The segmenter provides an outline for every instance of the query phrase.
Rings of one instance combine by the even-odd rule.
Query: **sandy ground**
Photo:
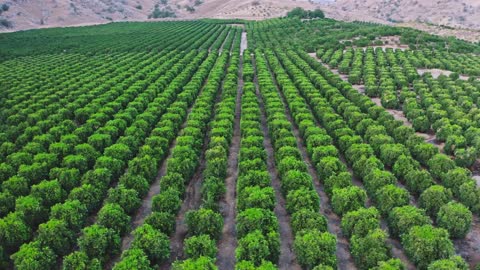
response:
[[[417,72],[421,75],[425,74],[426,73],[431,73],[433,78],[437,78],[441,75],[449,76],[449,75],[453,73],[453,72],[447,70],[435,69],[417,69]],[[469,78],[469,76],[462,75],[461,74],[459,78],[462,80],[468,80]]]

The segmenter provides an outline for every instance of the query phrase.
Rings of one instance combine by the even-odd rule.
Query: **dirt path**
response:
[[[256,74],[254,79],[256,90],[257,99],[259,102],[261,113],[261,124],[264,137],[264,147],[267,153],[267,166],[272,182],[272,186],[275,192],[276,204],[274,210],[274,212],[279,222],[280,232],[279,230],[280,238],[280,255],[278,264],[279,270],[302,270],[296,259],[296,257],[293,251],[293,243],[294,237],[290,225],[290,218],[285,208],[286,203],[281,191],[281,185],[275,163],[274,152],[273,147],[269,133],[265,110],[265,106],[259,90]]]
[[[234,269],[235,263],[235,251],[237,244],[235,223],[236,203],[236,184],[238,176],[238,156],[240,147],[241,135],[240,129],[241,109],[241,103],[242,91],[244,83],[242,78],[243,62],[242,57],[240,57],[237,94],[236,101],[234,131],[229,151],[228,165],[227,170],[227,176],[225,181],[226,191],[225,197],[220,202],[220,211],[224,219],[224,225],[221,237],[218,243],[218,249],[216,265],[221,269]]]
[[[245,31],[243,31],[241,35],[240,53],[240,55],[243,55],[243,53],[248,47],[247,32]]]

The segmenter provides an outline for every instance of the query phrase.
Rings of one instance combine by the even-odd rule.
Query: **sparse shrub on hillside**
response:
[[[195,8],[192,6],[186,5],[185,8],[188,12],[193,13],[195,12]]]
[[[293,9],[287,13],[287,17],[296,17],[304,19],[324,18],[325,17],[324,13],[320,9],[316,9],[312,11],[310,10],[305,10],[302,8],[298,7]]]
[[[161,10],[157,4],[154,9],[150,15],[148,17],[149,19],[154,18],[152,19],[163,18],[175,18],[176,16],[175,12],[174,12],[170,9],[166,8]],[[162,2],[164,1],[166,5],[166,0],[162,0]]]

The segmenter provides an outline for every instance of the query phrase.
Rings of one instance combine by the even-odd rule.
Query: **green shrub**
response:
[[[408,233],[411,228],[415,226],[420,226],[433,224],[431,220],[426,214],[425,210],[409,205],[393,208],[391,212],[389,213],[387,221],[389,225],[390,231],[393,236],[399,238],[404,234]]]
[[[238,192],[238,200],[237,207],[239,212],[246,209],[254,207],[273,210],[276,204],[275,193],[272,187],[261,188],[257,186],[248,187]]]
[[[57,255],[66,255],[67,252],[69,252],[74,242],[74,232],[69,229],[67,225],[64,220],[51,219],[45,223],[41,224],[38,229],[37,241],[39,242],[40,246],[49,248]]]
[[[218,239],[221,234],[223,226],[223,218],[220,213],[214,211],[210,209],[201,208],[198,210],[191,210],[186,213],[186,222],[188,230],[191,235],[200,235],[204,234],[209,235],[213,239]]]
[[[120,247],[120,237],[114,230],[106,228],[100,226],[95,224],[85,228],[82,230],[82,234],[78,241],[78,245],[81,251],[85,252],[89,258],[97,258],[102,261],[107,257],[115,254],[119,251]]]
[[[150,265],[150,262],[146,254],[141,249],[137,248],[131,248],[133,249],[129,249],[122,253],[121,260],[117,263],[114,265],[113,269],[116,270],[128,270],[132,269],[141,270],[153,270]]]
[[[317,230],[312,230],[310,231],[304,231],[303,233],[296,236],[294,242],[294,250],[300,265],[305,268],[312,268],[320,264],[337,268],[336,247],[336,240],[335,236],[327,232],[322,233]]]
[[[410,201],[410,195],[406,190],[390,184],[385,186],[381,188],[376,192],[375,199],[378,203],[379,210],[383,215],[387,215],[393,208],[408,205]]]
[[[353,211],[365,206],[366,201],[367,197],[366,192],[362,189],[356,186],[353,186],[345,188],[339,189],[334,189],[331,201],[332,207],[334,212],[339,215],[343,215],[348,212]]]
[[[472,223],[472,219],[473,219],[471,211],[466,208],[463,204],[454,202],[450,202],[450,203],[443,205],[440,209],[437,216],[437,225],[442,228],[446,229],[449,233],[451,237],[460,239],[465,237],[470,230]]]
[[[436,217],[438,212],[441,207],[447,203],[452,200],[452,194],[450,190],[438,185],[434,185],[424,191],[419,198],[419,206],[423,208],[427,211],[427,214],[433,217]]]
[[[236,226],[238,238],[241,238],[250,232],[255,230],[259,230],[262,234],[266,235],[269,231],[278,231],[279,226],[277,218],[273,211],[259,208],[250,208],[240,212],[237,216],[237,222]]]
[[[354,259],[356,263],[360,270],[369,269],[376,266],[379,262],[387,260],[390,258],[390,250],[386,242],[387,238],[387,233],[380,229],[376,229],[367,234],[366,236],[362,237],[355,235],[353,235],[350,241],[351,243],[351,252]]]
[[[172,188],[168,188],[170,189],[165,190],[159,194],[153,197],[152,207],[152,211],[161,212],[167,212],[172,214],[176,214],[179,210],[181,206],[182,200],[180,199],[180,195],[178,191],[177,191]]]
[[[160,263],[168,259],[170,255],[170,242],[169,237],[155,229],[151,225],[145,224],[135,229],[134,233],[134,239],[132,243],[132,248],[138,248],[144,251],[147,256],[152,263]]]
[[[433,262],[428,266],[427,270],[468,270],[469,268],[468,264],[466,263],[462,257],[458,256],[452,256],[451,258],[438,260]]]
[[[210,258],[206,257],[199,257],[201,258],[193,259],[189,259],[182,261],[177,261],[172,264],[172,270],[193,270],[197,269],[208,270],[216,270],[218,269],[215,264],[215,259]]]
[[[112,203],[108,203],[103,206],[99,212],[98,215],[97,223],[102,226],[108,228],[112,229],[119,234],[122,235],[130,230],[130,216],[127,215],[121,207],[120,205]]]
[[[56,255],[50,248],[41,246],[39,242],[34,241],[27,244],[22,245],[19,251],[12,255],[12,259],[14,263],[15,269],[29,270],[44,269],[51,269],[55,268],[56,262]]]
[[[195,259],[203,256],[213,258],[215,258],[217,251],[216,242],[207,235],[199,235],[197,236],[193,236],[189,238],[185,239],[184,248],[184,252],[188,258],[193,258]]]
[[[446,230],[432,227],[431,225],[425,225],[421,226],[415,226],[407,233],[402,236],[402,244],[407,255],[417,266],[420,269],[426,269],[430,263],[437,260],[449,258],[454,255],[455,250],[453,244],[449,238],[449,234]]]
[[[301,209],[309,209],[315,211],[319,211],[320,198],[316,192],[313,188],[308,188],[302,187],[302,188],[295,190],[290,191],[286,197],[286,208],[289,213],[293,213]]]
[[[300,209],[300,210],[292,214],[291,219],[291,224],[292,230],[295,235],[304,230],[317,230],[321,232],[327,232],[327,221],[325,217],[318,212],[313,211],[308,209]]]

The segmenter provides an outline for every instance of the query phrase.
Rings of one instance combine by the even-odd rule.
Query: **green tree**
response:
[[[357,264],[361,270],[365,269],[369,269],[376,266],[379,262],[387,260],[390,258],[389,249],[386,242],[388,236],[382,229],[377,229],[372,231],[363,237],[355,235],[352,236],[351,240],[351,253]]]
[[[121,184],[114,188],[109,189],[107,198],[105,203],[112,203],[120,205],[125,212],[130,215],[134,213],[134,211],[140,207],[141,203],[138,192],[136,190],[127,188]]]
[[[286,197],[286,208],[289,213],[293,213],[301,209],[309,209],[315,211],[319,211],[319,206],[320,200],[318,195],[313,188],[308,188],[302,187],[302,188],[295,190],[289,192]]]
[[[423,192],[434,184],[434,180],[430,174],[427,170],[415,169],[416,170],[412,170],[405,175],[405,179],[406,185],[409,190],[415,194],[419,194],[423,193]]]
[[[269,245],[268,241],[264,236],[259,230],[254,230],[256,231],[251,232],[240,238],[238,242],[238,246],[236,250],[236,257],[237,261],[247,260],[252,262],[255,266],[259,266],[266,257],[267,259],[270,255]]]
[[[184,248],[185,255],[189,258],[198,258],[203,256],[212,258],[216,258],[217,249],[215,240],[211,239],[208,235],[199,235],[197,236],[193,236],[189,238],[185,239]]]
[[[257,208],[250,208],[240,212],[237,216],[237,223],[236,228],[238,237],[241,238],[246,235],[246,234],[255,230],[259,230],[261,232],[266,235],[269,231],[278,231],[279,226],[277,218],[273,211],[265,209]]]
[[[238,192],[238,202],[237,207],[239,211],[249,208],[256,207],[260,208],[273,210],[275,206],[276,202],[275,197],[275,193],[272,187],[268,187],[262,188],[258,186],[251,186],[253,187],[248,187]]]
[[[87,208],[77,200],[68,200],[65,202],[54,205],[51,209],[50,215],[50,219],[56,219],[64,221],[70,230],[76,231],[80,229],[84,225],[87,214]]]
[[[303,267],[308,268],[312,268],[320,264],[321,264],[335,268],[337,267],[336,249],[336,240],[335,236],[327,232],[322,233],[316,230],[310,231],[304,231],[304,233],[300,234],[295,237],[294,244],[294,250],[298,260],[299,264]]]
[[[333,211],[339,215],[343,215],[350,211],[356,210],[360,208],[365,206],[367,196],[364,190],[360,188],[355,186],[339,189],[333,189],[332,204]]]
[[[64,257],[63,261],[63,265],[62,269],[65,270],[69,270],[73,269],[78,270],[99,270],[103,269],[98,259],[89,259],[88,255],[85,252],[81,251],[76,251]]]
[[[24,196],[28,195],[30,189],[29,185],[29,181],[23,177],[15,176],[11,177],[2,183],[2,188],[3,192],[7,192],[11,194],[16,197]]]
[[[74,242],[74,234],[68,227],[64,220],[51,219],[45,223],[40,225],[38,229],[37,240],[42,247],[47,247],[51,249],[56,255],[66,255],[67,252],[69,252]]]
[[[213,239],[219,239],[223,226],[223,218],[220,213],[214,211],[210,209],[202,208],[198,210],[192,210],[187,212],[185,217],[185,221],[187,225],[189,233],[193,235],[200,235],[204,234],[208,235]],[[240,214],[238,218],[240,219]]]
[[[82,234],[78,240],[78,244],[81,251],[85,252],[89,258],[97,258],[102,261],[108,256],[115,254],[119,251],[120,245],[120,237],[113,229],[105,228],[101,226],[95,224],[90,226],[83,229]]]
[[[428,161],[428,166],[433,177],[438,179],[442,179],[443,174],[447,173],[448,171],[455,168],[455,162],[452,160],[447,156],[443,154],[438,154],[434,156]]]
[[[406,270],[406,268],[403,264],[400,259],[390,259],[387,261],[382,261],[377,264],[379,265],[373,268],[371,269],[373,270]]]
[[[306,12],[303,8],[297,7],[287,13],[287,17],[296,17],[303,18],[307,17],[307,13]]]
[[[162,212],[167,212],[172,214],[176,214],[179,210],[181,206],[182,200],[180,199],[180,195],[178,191],[171,188],[170,188],[166,190],[165,190],[159,194],[153,197],[152,208],[153,211]]]
[[[437,217],[437,223],[439,227],[446,229],[449,233],[451,237],[460,239],[465,237],[470,230],[472,223],[472,219],[473,219],[471,211],[461,203],[454,202],[450,202],[442,206],[439,211]]]
[[[170,254],[170,242],[168,236],[156,230],[152,226],[145,224],[135,229],[134,233],[134,240],[132,243],[132,248],[138,248],[144,251],[147,256],[152,263],[160,263],[164,261],[169,258]]]
[[[468,270],[469,268],[468,264],[464,261],[462,257],[458,256],[452,256],[451,258],[438,260],[433,262],[428,266],[427,270]]]
[[[130,227],[130,216],[127,215],[121,207],[120,205],[112,203],[108,203],[103,206],[99,212],[98,215],[97,223],[102,226],[108,228],[112,229],[119,234],[122,235],[129,231]]]
[[[27,242],[31,237],[31,228],[24,222],[22,214],[16,212],[12,212],[5,217],[0,220],[0,241],[6,252],[10,252],[16,250],[23,243]]]
[[[406,253],[412,261],[417,265],[419,269],[426,269],[430,263],[437,260],[449,258],[454,255],[454,248],[453,244],[449,238],[449,234],[445,229],[435,228],[430,225],[424,225],[422,226],[415,226],[407,233],[402,236],[402,244]]]
[[[327,232],[327,219],[322,215],[318,212],[313,211],[309,209],[300,209],[300,210],[292,214],[291,219],[291,226],[293,231],[295,235],[304,230],[317,230],[320,232]]]
[[[355,235],[359,237],[364,237],[371,231],[375,229],[380,228],[380,215],[377,209],[373,207],[368,208],[361,208],[357,210],[346,213],[343,217],[341,221],[341,226],[343,234],[348,237]]]
[[[408,205],[410,201],[410,197],[408,191],[405,190],[394,185],[390,184],[383,187],[378,190],[375,196],[376,201],[378,202],[378,206],[380,211],[383,215],[387,215],[393,208]]]
[[[438,212],[441,207],[447,203],[452,200],[452,194],[450,190],[438,185],[434,185],[429,188],[422,193],[419,199],[419,206],[425,209],[429,216],[436,217]]]
[[[176,223],[175,220],[175,216],[169,213],[163,212],[152,212],[145,220],[145,224],[149,224],[150,225],[161,232],[166,235],[170,235],[174,232]]]
[[[45,207],[50,207],[59,202],[62,201],[65,196],[65,191],[61,187],[60,183],[56,180],[49,181],[43,181],[40,183],[31,187],[31,195],[34,197],[39,199]]]
[[[352,186],[352,175],[348,172],[341,172],[341,173],[333,175],[323,181],[324,185],[325,192],[330,196],[331,196],[334,189],[339,188],[339,189],[344,188],[351,186]]]
[[[51,269],[54,269],[56,262],[56,256],[54,252],[47,247],[42,247],[39,242],[34,241],[27,244],[22,245],[19,251],[12,255],[11,257],[14,263],[15,269],[24,270]]]
[[[48,211],[42,204],[41,199],[28,195],[30,196],[21,197],[16,200],[15,205],[15,211],[22,214],[23,218],[28,225],[34,227],[41,223],[45,221],[48,215]]]
[[[426,215],[425,210],[409,205],[393,208],[391,212],[389,213],[387,221],[389,225],[390,231],[394,237],[400,238],[403,234],[408,233],[411,228],[415,226],[420,226],[433,224],[432,223],[431,219]]]
[[[136,248],[131,248],[133,249],[129,249],[122,253],[121,260],[112,268],[115,270],[129,270],[133,269],[140,270],[153,270],[153,269],[150,265],[150,261],[149,261],[147,256],[143,251],[143,250]]]
[[[177,261],[172,264],[172,270],[195,270],[199,269],[206,270],[216,270],[218,269],[215,264],[214,262],[215,260],[211,258],[205,257],[199,257],[201,258],[193,259],[188,259],[184,261]]]

